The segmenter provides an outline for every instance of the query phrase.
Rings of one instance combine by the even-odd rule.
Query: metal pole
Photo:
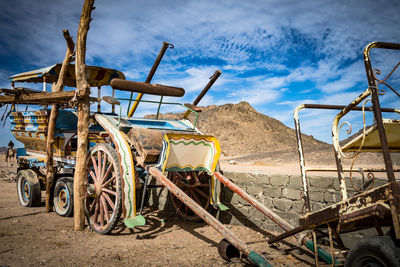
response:
[[[167,42],[163,42],[163,45],[155,61],[146,79],[145,83],[150,83],[154,75],[154,74],[158,67],[168,47],[172,49],[174,48],[173,44],[171,44]],[[128,113],[128,117],[132,117],[132,116],[136,110],[142,97],[143,97],[143,93],[139,93],[136,99]],[[132,94],[131,92],[131,96],[132,98]]]
[[[369,55],[370,50],[373,48],[381,48],[400,49],[400,45],[391,44],[387,43],[380,43],[376,42],[370,44],[365,48],[364,53],[364,63],[371,95],[373,106],[374,118],[375,118],[381,143],[383,156],[388,178],[389,181],[394,182],[395,180],[393,169],[392,161],[390,156],[388,143],[386,133],[383,125],[382,116],[379,100],[378,94],[378,90],[376,80],[373,71]]]
[[[218,79],[222,72],[219,70],[218,70],[210,77],[210,81],[208,83],[201,92],[195,100],[194,99],[193,105],[196,106],[208,91],[215,82]],[[189,116],[190,112],[190,110],[187,110],[183,116],[185,119]]]
[[[299,118],[298,114],[301,109],[305,107],[305,105],[300,105],[295,109],[294,116],[295,128],[298,147],[300,166],[303,185],[304,198],[305,200],[306,206],[308,211],[311,211],[311,207],[309,193],[307,180],[306,173],[305,161],[303,148]]]
[[[163,98],[163,96],[161,96],[157,111],[156,118],[157,120],[159,118],[159,114],[162,102]]]

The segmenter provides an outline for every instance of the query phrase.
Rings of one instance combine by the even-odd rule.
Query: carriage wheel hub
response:
[[[90,196],[94,195],[96,192],[95,185],[93,184],[89,184],[85,185],[87,186],[87,195]]]
[[[95,194],[96,196],[100,196],[100,195],[102,191],[102,189],[101,191],[102,187],[101,184],[97,183],[96,182],[94,186],[95,188]]]

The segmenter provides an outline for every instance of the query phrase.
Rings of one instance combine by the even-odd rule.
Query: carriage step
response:
[[[219,202],[220,203],[217,203],[218,208],[222,211],[229,210],[229,208],[223,204]]]
[[[137,216],[124,219],[124,224],[125,222],[126,227],[131,228],[133,228],[139,226],[144,226],[146,222],[145,218],[141,215],[139,215]]]

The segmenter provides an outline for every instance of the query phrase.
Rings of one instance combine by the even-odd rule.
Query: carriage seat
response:
[[[353,151],[357,151],[361,144],[364,136],[365,135],[364,145],[363,144],[362,150],[368,152],[378,152],[382,151],[378,130],[376,123],[366,130],[365,134],[363,132],[355,136],[348,142],[342,146],[342,151],[347,152]],[[389,147],[390,152],[400,152],[400,120],[390,119],[383,119],[383,123]]]

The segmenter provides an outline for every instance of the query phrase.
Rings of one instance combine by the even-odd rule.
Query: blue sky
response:
[[[373,41],[400,42],[400,4],[399,0],[385,1],[330,1],[316,0],[294,1],[271,0],[253,1],[121,1],[95,1],[96,8],[92,14],[93,20],[88,34],[87,47],[87,64],[109,67],[123,71],[129,80],[144,81],[164,41],[175,44],[175,49],[168,49],[152,82],[183,87],[187,90],[183,99],[167,99],[171,101],[192,102],[214,72],[219,69],[224,72],[199,105],[234,103],[247,100],[257,111],[280,120],[293,129],[293,110],[300,103],[346,104],[359,94],[367,85],[361,52],[367,44]],[[83,1],[25,0],[1,1],[2,5],[0,20],[0,88],[10,88],[8,77],[14,74],[51,65],[63,61],[66,49],[61,29],[68,29],[75,40],[78,23]],[[301,112],[302,131],[326,142],[331,142],[330,131],[332,112]],[[382,63],[383,74],[390,70],[399,60],[399,56],[392,53],[381,53],[375,62]],[[0,130],[0,146],[6,145],[11,137],[8,124]],[[393,94],[388,93],[383,99],[384,104],[400,107]],[[154,112],[155,107],[143,106],[138,115]],[[110,88],[104,88],[103,95],[110,94]],[[38,85],[23,84],[24,86],[38,88]],[[173,108],[161,111],[178,111]]]

